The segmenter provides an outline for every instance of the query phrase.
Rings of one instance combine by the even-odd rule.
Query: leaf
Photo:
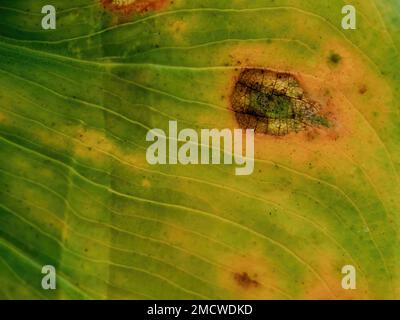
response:
[[[399,262],[400,76],[399,2],[395,0],[352,1],[357,13],[357,30],[342,30],[341,25],[343,1],[252,0],[179,0],[135,7],[134,1],[126,1],[129,7],[118,8],[92,0],[51,1],[57,10],[57,30],[41,30],[41,8],[50,1],[3,0],[0,6],[0,200],[0,297],[10,299],[220,299],[310,299],[355,298],[386,299],[398,297],[400,287]],[[287,72],[296,77],[309,97],[321,105],[330,126],[311,128],[279,137],[258,132],[255,137],[255,170],[251,176],[235,176],[234,165],[151,165],[146,162],[147,132],[154,127],[168,132],[168,121],[176,120],[179,128],[208,129],[239,128],[237,120],[230,106],[233,87],[241,71],[247,68],[259,68]],[[341,286],[344,265],[353,265],[357,271],[357,290],[344,290]],[[43,265],[53,265],[57,272],[57,290],[42,290]]]

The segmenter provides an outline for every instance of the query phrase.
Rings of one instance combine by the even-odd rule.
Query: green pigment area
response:
[[[256,115],[264,117],[272,118],[277,119],[291,118],[295,117],[293,103],[289,97],[282,95],[276,95],[269,93],[260,93],[252,92],[250,95],[250,103]]]

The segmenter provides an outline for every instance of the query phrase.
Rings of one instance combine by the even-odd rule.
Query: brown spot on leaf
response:
[[[246,289],[252,287],[256,288],[259,287],[260,283],[250,277],[247,272],[243,272],[241,273],[235,273],[234,276],[235,281],[242,287]]]
[[[160,10],[168,4],[169,0],[100,0],[104,8],[110,11],[122,14],[123,15],[129,15],[133,13],[144,13],[150,11],[155,11]]]
[[[362,85],[359,89],[359,93],[363,95],[364,94],[367,92],[367,88],[366,85]]]
[[[231,108],[234,112],[238,123],[240,127],[248,129],[253,129],[258,133],[276,136],[282,136],[294,132],[298,132],[305,129],[316,127],[321,128],[323,127],[328,128],[330,125],[329,121],[321,114],[319,105],[315,102],[308,98],[296,77],[286,72],[278,72],[266,69],[250,68],[246,68],[240,74],[235,84],[233,92],[231,96]]]
[[[338,54],[334,52],[331,52],[329,56],[329,62],[334,65],[335,65],[339,64],[342,59],[342,57]]]
[[[229,261],[229,270],[221,270],[218,279],[218,285],[226,289],[230,293],[227,297],[238,299],[277,299],[288,298],[284,291],[285,283],[281,282],[282,276],[280,268],[276,261],[270,259],[257,243],[251,243],[252,247],[244,254],[225,255],[223,258],[224,261]]]

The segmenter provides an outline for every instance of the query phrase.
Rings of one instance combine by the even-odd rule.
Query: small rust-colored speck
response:
[[[359,90],[359,93],[363,95],[364,94],[367,92],[367,88],[366,85],[362,85]]]
[[[260,286],[259,282],[253,279],[251,279],[247,272],[244,272],[240,273],[235,273],[234,276],[235,281],[242,287],[247,289],[248,288],[253,287],[255,288]]]

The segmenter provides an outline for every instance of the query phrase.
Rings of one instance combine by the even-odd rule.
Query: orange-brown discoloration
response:
[[[320,300],[327,300],[344,299],[348,300],[361,299],[367,299],[371,298],[368,286],[367,280],[359,265],[355,265],[357,272],[357,289],[353,290],[344,290],[341,285],[343,277],[345,276],[341,271],[342,267],[347,264],[348,260],[338,258],[330,254],[319,254],[317,259],[314,262],[319,266],[316,268],[324,281],[324,282],[314,277],[307,277],[303,280],[306,285],[303,294],[301,298],[305,299]]]
[[[170,2],[167,0],[100,0],[104,8],[114,12],[119,13],[125,15],[129,15],[133,13],[142,13],[150,11],[157,11],[162,9]]]
[[[7,117],[4,113],[0,113],[0,123],[2,123],[6,122],[7,118]]]

